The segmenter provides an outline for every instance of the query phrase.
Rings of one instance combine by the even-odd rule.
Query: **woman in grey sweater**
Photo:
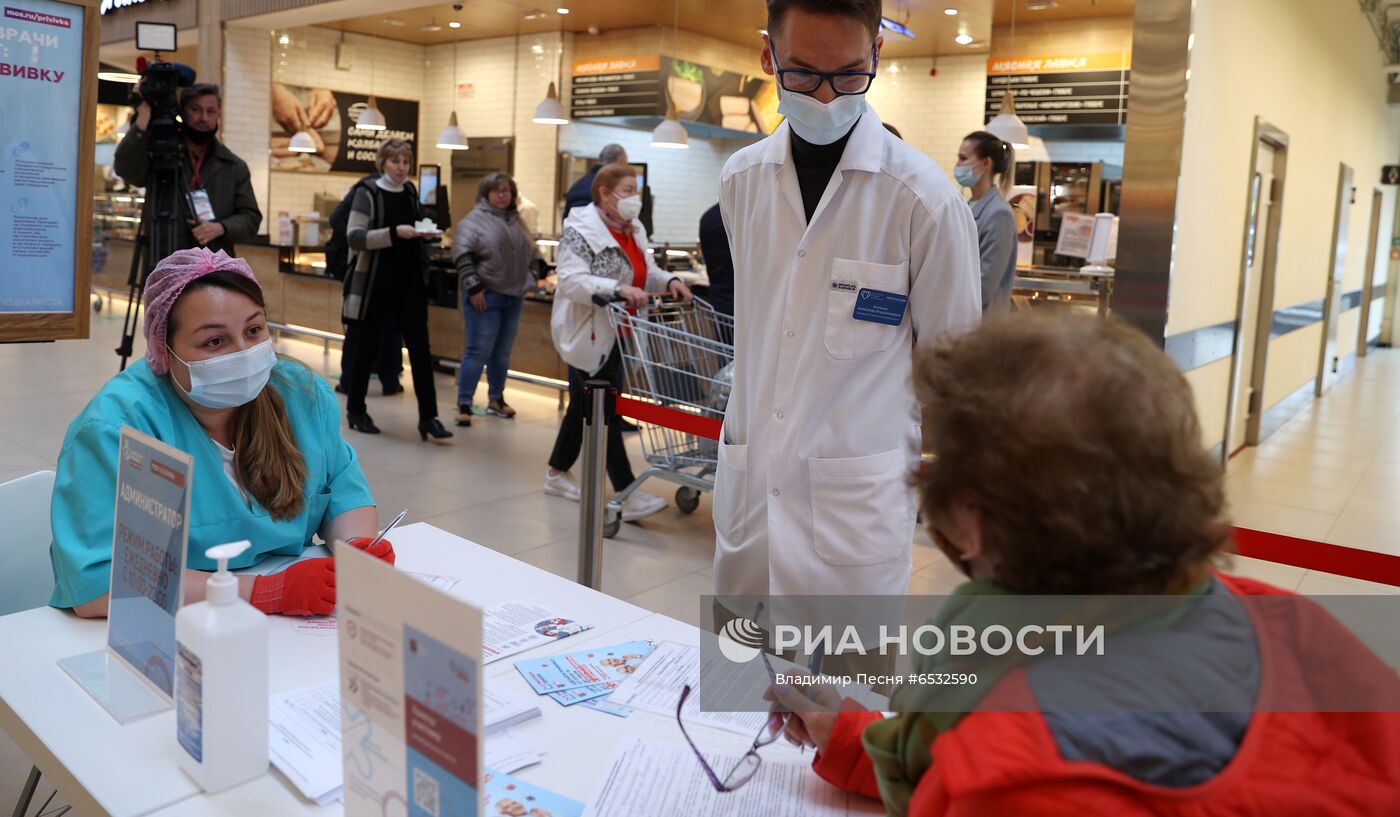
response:
[[[532,236],[526,230],[517,212],[518,188],[512,177],[502,171],[487,175],[479,185],[476,207],[458,223],[454,234],[453,251],[461,295],[466,341],[458,376],[458,426],[470,426],[474,394],[484,367],[488,381],[487,413],[511,419],[517,413],[504,401],[504,390],[511,354],[523,307],[523,296],[532,283],[532,264],[541,259]]]
[[[982,308],[984,313],[1010,311],[1017,256],[1017,233],[1015,217],[1006,199],[1015,171],[1015,150],[1010,144],[985,131],[970,133],[962,142],[954,172],[955,177],[961,185],[970,189],[970,204],[977,228],[980,249]]]

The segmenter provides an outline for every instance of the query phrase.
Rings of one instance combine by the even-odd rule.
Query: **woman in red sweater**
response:
[[[1215,571],[1230,537],[1221,470],[1201,442],[1191,389],[1173,363],[1137,331],[1115,320],[1049,318],[1021,313],[989,319],[978,331],[940,342],[915,369],[934,456],[918,478],[924,519],[936,544],[970,579],[953,598],[960,610],[987,609],[997,595],[1172,596],[1193,599],[1187,612],[1141,625],[1110,623],[1109,648],[1090,674],[1061,659],[1000,661],[976,689],[896,689],[890,716],[865,711],[827,690],[776,688],[770,693],[795,714],[786,724],[788,740],[817,748],[816,773],[843,789],[879,798],[890,815],[1241,817],[1400,814],[1400,679],[1319,606],[1273,587]],[[1218,706],[1162,706],[1162,700],[1199,698],[1202,689],[1220,697]],[[1103,702],[1103,709],[1086,711],[1084,701]],[[939,668],[916,658],[916,671]],[[1224,604],[1239,615],[1217,615]]]

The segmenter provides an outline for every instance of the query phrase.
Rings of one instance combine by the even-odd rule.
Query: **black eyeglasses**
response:
[[[872,66],[870,71],[819,72],[805,69],[787,69],[780,66],[776,53],[776,44],[770,39],[770,50],[780,85],[787,91],[806,94],[815,93],[823,83],[829,83],[837,95],[861,95],[866,93],[873,82],[878,66],[878,52],[872,44]]]

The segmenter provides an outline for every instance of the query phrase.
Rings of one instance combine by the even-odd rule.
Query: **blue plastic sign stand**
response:
[[[188,543],[188,522],[193,459],[187,454],[124,425],[120,436],[107,641],[106,649],[62,660],[58,663],[121,724],[171,708],[176,657],[175,618],[183,597],[183,579]]]

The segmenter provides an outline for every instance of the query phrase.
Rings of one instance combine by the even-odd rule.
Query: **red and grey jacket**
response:
[[[1066,758],[1051,718],[1029,710],[1035,693],[1025,669],[1009,674],[989,693],[982,707],[933,740],[933,764],[918,782],[908,807],[910,817],[968,817],[990,815],[1025,817],[1081,817],[1104,814],[1126,817],[1288,817],[1400,815],[1400,711],[1320,712],[1296,711],[1304,698],[1334,700],[1342,683],[1376,700],[1396,702],[1396,675],[1336,621],[1310,604],[1250,606],[1258,646],[1259,702],[1224,767],[1203,782],[1179,788],[1146,782],[1116,766],[1109,751],[1107,763]],[[875,771],[861,744],[860,734],[880,713],[842,713],[826,748],[813,763],[819,776],[845,790],[879,798]],[[1237,596],[1287,597],[1293,594],[1250,579],[1219,576],[1220,583]],[[1196,751],[1187,734],[1186,751]],[[1072,723],[1072,714],[1054,720]]]

